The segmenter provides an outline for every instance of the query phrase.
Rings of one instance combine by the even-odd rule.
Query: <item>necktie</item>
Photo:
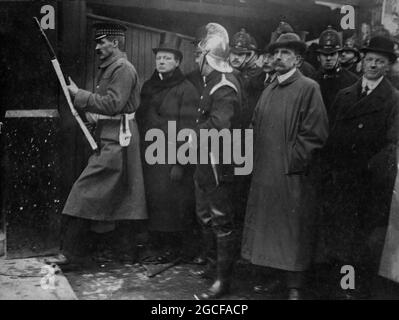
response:
[[[360,95],[360,98],[362,98],[366,96],[367,96],[368,93],[370,89],[369,89],[367,85],[365,87],[364,86]]]
[[[271,75],[268,75],[267,79],[264,80],[264,87],[267,87],[274,79],[275,78]]]

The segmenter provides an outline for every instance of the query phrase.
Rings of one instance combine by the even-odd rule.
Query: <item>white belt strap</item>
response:
[[[121,120],[123,116],[126,116],[128,120],[133,120],[135,117],[135,113],[123,114],[119,114],[114,116],[110,116],[99,114],[88,112],[86,112],[86,117],[88,121],[92,123],[96,123],[99,120]]]
[[[132,136],[129,125],[129,121],[135,119],[135,113],[123,114],[116,115],[114,116],[110,116],[99,114],[94,113],[86,112],[86,116],[87,120],[91,123],[96,123],[100,120],[120,120],[119,142],[122,147],[126,147],[130,144],[131,136]]]
[[[123,114],[121,120],[120,125],[119,142],[122,147],[126,147],[130,144],[131,136],[132,136],[129,125],[129,120],[133,119],[134,119],[134,112],[133,114],[133,118],[131,118],[129,119],[129,114]]]

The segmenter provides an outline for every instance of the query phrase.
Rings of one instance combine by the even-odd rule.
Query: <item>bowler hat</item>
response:
[[[106,23],[103,22],[99,23],[95,23],[93,26],[95,30],[95,41],[100,40],[108,36],[125,36],[125,31],[128,29],[124,26],[119,24],[113,23]]]
[[[394,62],[397,58],[397,57],[394,51],[394,43],[391,39],[384,37],[380,36],[376,36],[372,38],[371,38],[368,46],[361,48],[361,52],[365,53],[369,52],[373,52],[382,54],[388,57],[390,61],[390,62]]]
[[[182,60],[183,56],[182,52],[180,51],[180,47],[182,39],[175,33],[169,32],[165,32],[160,35],[160,43],[158,47],[152,49],[155,54],[160,51],[162,51],[171,52],[177,55],[180,60]]]
[[[274,50],[278,48],[283,48],[281,47],[292,49],[296,51],[301,55],[303,55],[307,49],[306,44],[296,33],[287,33],[280,35],[277,40],[273,43],[270,43],[268,51],[272,54]]]

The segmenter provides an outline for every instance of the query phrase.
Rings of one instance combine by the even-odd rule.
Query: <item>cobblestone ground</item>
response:
[[[211,285],[211,281],[199,277],[193,273],[201,268],[198,266],[187,264],[179,264],[150,279],[147,275],[149,271],[162,267],[162,265],[151,265],[145,266],[138,264],[128,264],[108,263],[104,264],[93,265],[81,271],[68,271],[64,272],[78,298],[83,300],[102,299],[106,300],[109,299],[124,299],[143,300],[148,299],[163,300],[167,299],[174,300],[195,300],[194,295],[202,292]],[[243,274],[244,269],[242,265],[237,267],[232,288],[232,293],[225,299],[266,299],[261,295],[257,294],[252,291],[252,287],[257,283],[257,276],[252,272],[250,279]]]
[[[84,300],[117,300],[121,299],[128,300],[144,300],[148,299],[161,300],[191,300],[195,299],[194,295],[202,292],[211,285],[211,281],[200,278],[193,273],[201,267],[188,264],[180,264],[173,267],[152,278],[146,275],[162,265],[151,265],[145,266],[138,264],[121,264],[112,262],[103,264],[94,264],[79,271],[68,271],[64,272],[78,298]],[[261,268],[250,265],[242,260],[236,264],[231,294],[224,299],[245,300],[261,300],[284,299],[282,295],[269,295],[254,293],[253,287],[264,282],[268,278],[266,273]],[[373,293],[372,299],[399,299],[399,293],[398,286],[382,280]],[[308,299],[323,299],[322,293],[317,289],[313,289]]]

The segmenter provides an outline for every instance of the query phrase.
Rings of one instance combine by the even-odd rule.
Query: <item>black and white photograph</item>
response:
[[[251,302],[261,300],[399,300],[399,0],[17,0],[0,2],[0,300],[147,300],[145,315],[180,317],[203,314],[215,318],[228,315],[242,319],[251,311]]]

